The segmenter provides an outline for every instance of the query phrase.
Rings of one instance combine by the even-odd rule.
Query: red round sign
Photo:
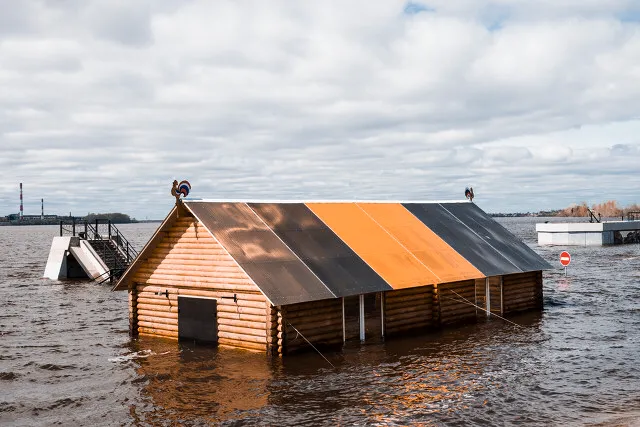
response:
[[[566,267],[567,266],[570,264],[571,260],[571,256],[568,252],[564,251],[560,254],[560,261],[562,265]]]

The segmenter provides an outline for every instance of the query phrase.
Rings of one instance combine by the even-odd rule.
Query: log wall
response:
[[[542,274],[541,270],[540,271],[517,274],[503,276],[503,311],[505,314],[537,308],[542,308],[543,303]]]
[[[476,293],[475,280],[463,281],[439,284],[436,289],[437,299],[439,307],[439,320],[442,325],[475,321],[476,317],[476,309],[474,305]],[[468,300],[464,302],[463,298]]]
[[[288,305],[279,309],[280,317],[279,332],[285,331],[281,335],[284,339],[279,352],[286,353],[311,348],[304,338],[298,334],[294,327],[308,340],[316,346],[338,345],[343,343],[342,302],[340,298]]]
[[[434,324],[434,312],[433,308],[434,296],[434,286],[430,285],[414,288],[390,291],[384,293],[384,328],[385,336],[391,336],[414,330],[426,330]]]
[[[165,232],[164,236],[134,274],[131,281],[133,327],[142,335],[152,335],[178,339],[178,314],[177,299],[179,295],[207,297],[217,299],[218,344],[264,351],[268,350],[267,343],[274,343],[266,328],[274,318],[264,295],[224,249],[194,217],[181,214],[172,227]],[[155,294],[166,290],[170,292],[168,296]],[[233,299],[235,293],[238,301]]]

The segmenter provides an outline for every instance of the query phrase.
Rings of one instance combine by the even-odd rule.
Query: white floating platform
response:
[[[88,242],[77,237],[66,237],[54,237],[45,269],[44,277],[54,280],[58,280],[70,278],[89,278],[94,279],[106,274],[108,268],[96,253]]]
[[[592,223],[585,222],[575,223],[540,223],[536,224],[539,245],[585,246],[591,246],[612,245],[617,243],[615,237],[617,232],[622,239],[631,232],[636,232],[640,230],[640,221],[608,221],[610,222]]]

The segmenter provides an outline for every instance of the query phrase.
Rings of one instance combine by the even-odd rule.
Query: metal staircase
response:
[[[60,236],[69,236],[78,237],[82,240],[86,240],[94,251],[97,256],[106,267],[106,271],[101,275],[93,279],[99,283],[103,283],[108,281],[112,283],[121,277],[133,260],[137,257],[138,253],[117,227],[108,220],[96,220],[92,222],[82,221],[78,221],[73,217],[69,222],[60,221]]]

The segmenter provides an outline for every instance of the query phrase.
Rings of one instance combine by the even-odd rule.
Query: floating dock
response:
[[[536,224],[536,229],[538,236],[538,245],[545,245],[580,246],[598,246],[640,242],[640,220],[629,220],[627,221],[587,222],[561,223],[540,223]]]
[[[99,282],[112,281],[118,279],[137,255],[135,250],[113,223],[107,220],[97,220],[91,223],[87,222],[78,222],[74,220],[69,224],[60,221],[60,235],[54,237],[45,269],[44,277],[53,280],[78,279],[91,279]]]

